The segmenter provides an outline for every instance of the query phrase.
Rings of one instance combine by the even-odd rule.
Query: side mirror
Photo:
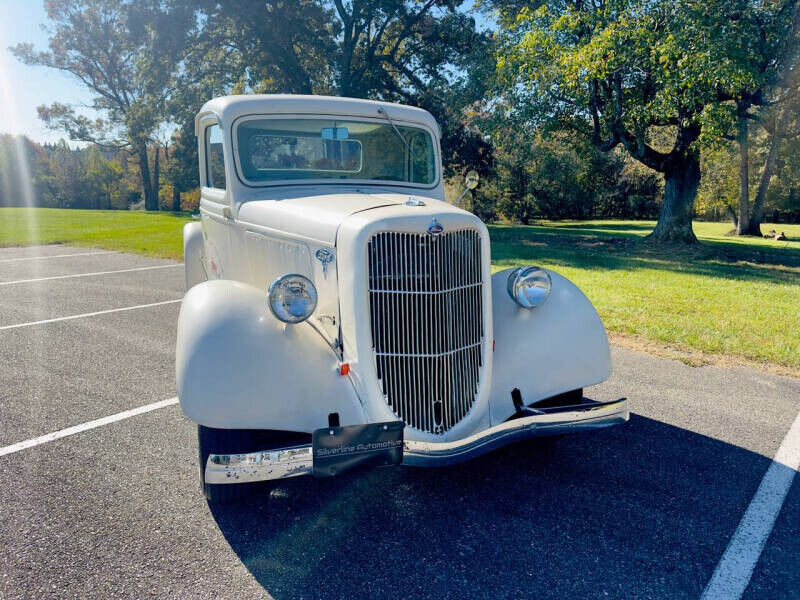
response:
[[[464,183],[465,187],[464,191],[460,194],[455,203],[457,206],[460,202],[464,196],[467,192],[473,190],[478,186],[479,180],[479,174],[474,170],[470,170],[465,177]]]

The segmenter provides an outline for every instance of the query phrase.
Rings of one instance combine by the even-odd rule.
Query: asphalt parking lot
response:
[[[586,394],[600,401],[628,396],[633,414],[628,424],[593,433],[514,445],[466,464],[444,469],[391,468],[349,474],[330,480],[294,479],[240,507],[210,507],[200,492],[197,479],[195,428],[175,404],[174,361],[175,328],[183,286],[183,269],[177,263],[91,249],[49,246],[0,250],[0,598],[461,598],[699,598],[718,568],[740,570],[748,553],[757,559],[744,598],[796,598],[800,596],[800,478],[772,457],[793,453],[788,434],[800,411],[800,381],[744,368],[696,367],[615,347],[613,379]],[[85,423],[165,400],[158,408],[88,428]],[[773,476],[791,486],[785,499],[763,483]],[[41,437],[73,427],[73,435]],[[762,551],[757,547],[759,530],[767,539]]]

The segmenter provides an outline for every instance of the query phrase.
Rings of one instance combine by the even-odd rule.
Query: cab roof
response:
[[[197,135],[199,119],[208,114],[215,114],[224,128],[229,128],[236,118],[247,115],[301,114],[316,115],[329,115],[359,117],[382,117],[377,110],[382,106],[392,120],[427,125],[440,137],[440,130],[436,121],[430,113],[422,109],[400,104],[351,98],[313,95],[265,94],[263,95],[233,95],[214,98],[203,105],[195,120],[195,131]]]

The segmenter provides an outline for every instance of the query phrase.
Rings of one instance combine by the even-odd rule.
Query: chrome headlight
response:
[[[286,274],[275,280],[269,287],[269,307],[276,318],[283,322],[292,324],[304,321],[314,312],[317,304],[317,292],[313,283],[305,276],[298,274]]]
[[[551,278],[548,272],[539,267],[533,266],[515,268],[509,275],[507,283],[507,289],[511,298],[523,308],[532,309],[544,303],[549,296],[551,288]]]

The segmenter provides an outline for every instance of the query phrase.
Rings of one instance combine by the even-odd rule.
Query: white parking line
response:
[[[146,308],[170,304],[178,303],[183,300],[177,299],[140,305],[119,308],[80,314],[54,318],[30,322],[0,326],[0,331],[5,330],[14,329],[56,322],[82,318],[106,314],[133,310]]]
[[[710,600],[741,598],[748,585],[755,567],[776,521],[800,465],[800,414],[798,414],[778,450],[737,528],[711,579],[702,594],[701,599]]]
[[[178,397],[168,399],[149,404],[74,426],[8,446],[0,448],[0,456],[11,454],[36,446],[85,431],[119,421],[178,403]]]
[[[59,258],[79,256],[86,256],[118,253],[115,251],[97,251],[93,252],[78,253],[55,255],[48,255],[25,257],[6,259],[0,259],[0,263],[21,261],[36,260],[55,258]]]
[[[138,271],[179,267],[184,266],[181,264],[170,264],[168,265],[162,265],[116,270],[100,272],[85,273],[66,275],[44,277],[38,278],[0,282],[0,286],[15,284],[28,283],[52,280],[91,276],[95,276]]]

